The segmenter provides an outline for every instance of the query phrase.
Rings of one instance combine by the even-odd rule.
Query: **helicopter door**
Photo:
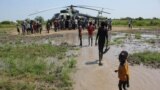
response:
[[[67,15],[67,20],[71,19],[71,16]]]
[[[61,19],[64,19],[64,15],[61,15]]]

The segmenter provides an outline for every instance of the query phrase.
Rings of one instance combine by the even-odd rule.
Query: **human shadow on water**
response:
[[[98,62],[100,60],[94,60],[96,61],[89,61],[84,64],[88,65],[98,64]]]

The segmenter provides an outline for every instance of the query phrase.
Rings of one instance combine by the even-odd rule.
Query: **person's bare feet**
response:
[[[100,63],[99,62],[99,66],[102,66],[104,64]]]

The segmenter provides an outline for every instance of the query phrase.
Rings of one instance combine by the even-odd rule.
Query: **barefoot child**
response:
[[[118,88],[119,86],[119,90],[123,90],[121,89],[126,90],[127,90],[126,87],[126,86],[129,87],[129,71],[127,59],[128,57],[128,52],[126,51],[122,51],[119,56],[120,65],[119,66],[118,70],[115,70],[115,72],[118,72],[119,81]]]

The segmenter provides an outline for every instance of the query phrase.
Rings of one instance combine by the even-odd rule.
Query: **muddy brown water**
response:
[[[160,51],[160,47],[159,44],[153,43],[155,44],[149,44],[144,40],[153,39],[159,40],[158,39],[154,34],[142,34],[140,40],[134,39],[134,34],[132,34],[130,39],[127,38],[127,37],[123,40],[123,44],[116,45],[112,45],[111,44],[110,49],[105,55],[104,53],[103,62],[103,66],[98,66],[98,47],[93,45],[92,47],[88,45],[88,38],[86,34],[83,35],[83,47],[79,47],[79,41],[77,32],[73,32],[75,33],[68,33],[63,35],[63,37],[60,37],[51,41],[52,44],[56,44],[58,45],[63,42],[65,42],[69,44],[80,48],[79,54],[77,58],[77,69],[73,76],[74,83],[73,88],[74,86],[74,90],[118,90],[118,75],[113,71],[118,68],[119,64],[118,59],[118,54],[123,50],[127,50],[129,53],[142,52],[146,50],[151,51]],[[136,65],[134,66],[130,66],[130,88],[127,90],[159,90],[160,88],[160,77],[159,79],[160,73],[160,69],[155,69],[151,68],[141,65]],[[118,33],[111,36],[111,41],[114,39],[118,38],[125,37],[125,33]],[[49,41],[45,38],[44,42],[48,43]],[[95,43],[95,35],[94,37],[93,44]]]
[[[77,70],[73,77],[74,83],[74,90],[118,90],[118,77],[117,73],[113,72],[118,68],[119,63],[118,60],[118,55],[121,51],[122,50],[126,50],[130,53],[139,52],[143,51],[147,49],[148,50],[159,51],[160,49],[160,47],[157,45],[153,45],[145,43],[138,43],[142,41],[138,40],[128,40],[128,42],[126,38],[124,41],[125,43],[122,45],[112,45],[110,46],[110,50],[105,54],[104,55],[103,62],[103,66],[98,66],[98,47],[96,46],[88,46],[88,40],[86,35],[83,35],[83,47],[81,48],[80,49],[79,55],[77,61]],[[159,90],[160,88],[160,84],[159,86],[160,81],[160,77],[159,79],[160,73],[160,69],[157,69],[149,68],[145,66],[141,65],[137,65],[135,66],[130,66],[130,88],[127,90]],[[72,45],[78,46],[79,44],[78,35],[77,33],[73,33],[71,34],[67,34],[62,37],[64,38],[53,42],[66,42]],[[153,35],[142,35],[142,40],[149,38],[157,38]],[[113,34],[112,39],[119,37],[124,37],[125,34],[121,33],[121,34],[114,35]],[[94,36],[94,40],[95,42],[95,38]]]

